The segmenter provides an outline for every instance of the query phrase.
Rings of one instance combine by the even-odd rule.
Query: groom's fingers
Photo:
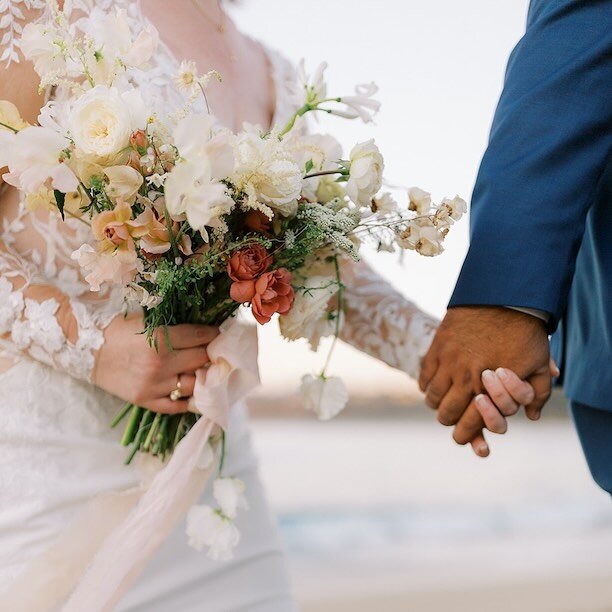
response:
[[[476,455],[483,458],[487,457],[490,453],[489,447],[483,434],[479,433],[474,439],[470,441],[472,448]]]
[[[431,348],[427,355],[422,359],[418,382],[421,392],[426,392],[428,385],[436,373],[438,366],[438,359],[434,355]]]
[[[436,373],[427,386],[426,389],[425,403],[432,409],[437,409],[442,399],[448,391],[452,383],[450,376],[444,369],[440,368]]]
[[[474,395],[471,386],[459,385],[455,381],[439,404],[438,411],[438,421],[442,424],[448,426],[454,425],[458,422],[472,400]]]
[[[453,434],[453,438],[459,445],[465,445],[476,437],[485,427],[485,423],[480,413],[476,407],[475,402],[471,402],[467,409],[455,427]]]
[[[542,408],[549,398],[552,390],[552,381],[550,373],[548,369],[538,372],[526,380],[533,387],[535,394],[534,400],[530,404],[525,407],[525,412],[528,418],[535,421],[540,418]]]

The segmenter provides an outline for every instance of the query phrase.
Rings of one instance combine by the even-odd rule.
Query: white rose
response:
[[[121,200],[128,203],[133,203],[139,190],[143,183],[143,177],[140,172],[129,166],[123,165],[107,167],[103,171],[109,181],[105,191],[112,200]]]
[[[100,158],[118,154],[129,145],[130,134],[137,129],[144,129],[146,122],[146,110],[138,92],[132,91],[121,94],[115,89],[102,86],[97,86],[84,94],[74,104],[70,120],[71,134],[78,150],[84,154]]]
[[[331,299],[338,291],[338,287],[333,278],[322,276],[315,276],[308,279],[308,290],[296,292],[293,306],[289,312],[279,318],[280,331],[287,340],[295,340],[299,338],[306,338],[311,346],[312,350],[316,351],[321,338],[333,334],[336,326],[335,321],[329,318],[329,303]]]
[[[214,560],[228,560],[232,558],[234,549],[240,541],[240,533],[232,521],[217,511],[208,506],[196,505],[191,508],[187,516],[186,530],[189,540],[189,546],[200,552],[208,546],[208,557]]]
[[[347,183],[347,194],[355,204],[369,207],[372,199],[382,186],[382,181],[384,166],[384,160],[377,146],[375,144],[373,139],[366,142],[358,144],[353,148],[350,154],[350,170],[349,179]]]
[[[311,375],[305,375],[302,379],[300,391],[306,409],[311,410],[316,413],[320,420],[329,420],[333,418],[344,409],[348,401],[348,394],[345,386],[342,380],[336,377],[331,377],[327,378],[322,376],[315,377]]]
[[[235,143],[236,165],[232,179],[233,184],[247,195],[247,207],[260,208],[260,202],[288,217],[295,213],[302,188],[302,169],[295,163],[292,153],[286,145],[273,134],[264,138],[256,126],[247,126],[245,130],[237,135]]]
[[[244,494],[246,489],[245,484],[242,480],[235,478],[217,478],[213,484],[213,496],[218,503],[223,514],[232,520],[236,517],[238,509],[248,509],[248,505]]]

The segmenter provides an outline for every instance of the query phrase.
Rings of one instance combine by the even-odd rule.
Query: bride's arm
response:
[[[341,267],[341,279],[344,286],[343,297],[344,323],[340,334],[341,339],[367,354],[380,360],[392,367],[405,372],[414,379],[418,378],[421,360],[427,352],[440,321],[423,311],[415,304],[407,299],[363,261],[356,263],[350,260],[343,260]],[[489,430],[496,433],[504,433],[507,429],[506,417],[516,413],[520,406],[530,402],[534,392],[531,386],[519,378],[510,370],[499,372],[486,371],[482,379],[484,389],[488,395],[479,395],[473,401],[475,411],[482,415]],[[489,451],[483,436],[479,434],[471,443],[476,453],[485,457]]]

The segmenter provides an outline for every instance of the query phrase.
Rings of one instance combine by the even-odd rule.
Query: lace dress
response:
[[[135,491],[148,476],[141,465],[124,466],[125,450],[119,443],[120,432],[109,429],[109,422],[123,402],[95,387],[91,381],[96,353],[104,342],[104,327],[123,310],[118,292],[91,294],[70,254],[83,243],[89,229],[70,217],[64,222],[48,211],[28,212],[7,187],[0,208],[0,459],[0,601],[6,602],[2,595],[21,583],[26,592],[32,569],[38,562],[51,584],[51,591],[24,595],[20,612],[49,610],[61,605],[62,575],[83,558],[80,551],[48,556],[64,530],[82,517],[92,499]],[[242,538],[233,561],[220,564],[189,548],[181,525],[164,545],[120,607],[124,610],[206,610],[210,612],[244,609],[271,612],[293,610],[283,552],[257,474],[256,460],[251,449],[245,407],[234,407],[228,434],[227,472],[246,481],[251,509],[237,519]],[[415,377],[437,322],[417,309],[366,265],[344,268],[342,277],[347,287],[343,339]],[[15,41],[23,26],[21,8],[42,8],[45,3],[34,0],[0,0],[0,58],[3,63],[20,61]],[[138,84],[147,89],[147,98],[182,106],[170,84],[179,64],[163,43],[150,73]],[[277,98],[275,122],[285,121],[290,112],[287,83],[292,77],[292,67],[277,54],[269,52]],[[139,31],[146,22],[137,2],[126,0],[74,0],[80,9],[89,11],[114,5],[127,9],[133,31]]]

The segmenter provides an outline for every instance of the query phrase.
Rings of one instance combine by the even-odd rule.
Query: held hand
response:
[[[467,419],[462,419],[474,397],[483,392],[482,372],[503,367],[514,372],[522,379],[526,380],[534,388],[534,399],[525,407],[529,417],[535,419],[549,396],[551,388],[548,336],[543,322],[535,317],[504,307],[482,307],[462,307],[449,310],[438,331],[430,349],[423,361],[419,383],[426,396],[427,404],[438,411],[438,420],[443,424],[449,426],[460,423],[454,435],[456,441],[464,444],[474,439],[484,426],[484,422],[479,412],[469,411]]]
[[[499,368],[494,372],[487,369],[482,375],[482,381],[486,393],[480,394],[473,399],[461,420],[478,422],[480,417],[489,431],[503,435],[507,430],[507,422],[506,417],[516,414],[521,406],[529,405],[534,399],[535,391],[530,384],[522,380],[511,370],[504,368]],[[489,453],[489,447],[481,430],[470,442],[475,453],[481,457],[487,457]],[[551,357],[549,364],[550,375],[553,379],[561,374],[555,362]]]
[[[105,342],[98,353],[94,375],[94,383],[106,391],[124,400],[160,413],[177,413],[186,412],[188,408],[188,397],[192,395],[195,382],[195,371],[209,363],[206,347],[219,333],[217,328],[200,325],[177,325],[168,328],[168,338],[172,348],[168,348],[164,331],[160,329],[158,333],[158,349],[152,348],[142,331],[144,327],[142,314],[134,313],[127,317],[117,316],[105,330]],[[171,400],[169,395],[176,389],[179,379],[183,399]]]

